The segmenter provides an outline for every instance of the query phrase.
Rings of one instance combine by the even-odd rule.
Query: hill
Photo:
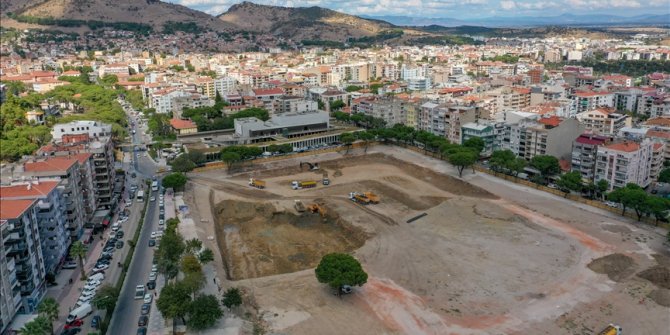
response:
[[[195,23],[202,29],[209,29],[217,31],[232,30],[231,26],[205,13],[179,5],[167,3],[157,0],[22,0],[0,0],[0,7],[4,16],[10,11],[18,21],[43,25],[72,27],[72,21],[96,21],[106,23],[130,23],[150,26],[156,31],[161,31],[166,23],[177,22],[184,24]],[[3,26],[12,24],[7,18],[3,16],[3,21],[8,21]],[[56,19],[50,21],[43,19]]]
[[[221,21],[235,26],[240,30],[261,33],[266,33],[296,40],[322,40],[343,41],[350,37],[357,38],[376,35],[381,32],[395,28],[395,26],[385,21],[362,18],[319,7],[297,7],[293,8],[261,5],[248,2],[244,2],[231,6],[227,12],[217,16]]]

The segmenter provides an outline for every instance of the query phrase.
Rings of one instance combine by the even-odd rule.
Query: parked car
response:
[[[119,230],[116,234],[116,238],[119,239],[123,238],[125,234],[124,233],[122,230]]]
[[[155,196],[151,196],[153,197],[150,197],[150,201],[153,202],[156,200]]]
[[[164,224],[164,220],[160,219],[162,220],[159,220],[159,226],[163,226]]]
[[[87,291],[96,289],[100,286],[101,282],[97,281],[92,281],[94,282],[87,282],[85,286],[84,285],[84,290]]]
[[[149,247],[153,247],[157,244],[156,243],[155,239],[150,239],[148,243]]]
[[[154,231],[152,231],[150,235],[150,236],[153,240],[155,238],[157,233]]]
[[[619,204],[615,202],[611,201],[606,201],[605,204],[610,207],[617,208],[619,207]]]
[[[155,280],[153,281],[148,281],[146,285],[147,289],[152,290],[154,290],[156,286],[156,282]]]
[[[77,262],[68,262],[64,264],[62,268],[65,269],[76,269],[78,265],[77,266]]]
[[[94,315],[91,321],[91,327],[95,329],[98,329],[101,323],[101,317],[98,315]]]
[[[145,327],[141,327],[137,329],[137,335],[146,335],[147,333],[147,328]]]
[[[155,272],[151,272],[149,275],[149,280],[156,280],[157,278],[157,273]]]
[[[138,320],[138,326],[141,327],[145,327],[147,325],[148,321],[148,316],[144,315],[141,315]]]
[[[77,327],[76,328],[72,328],[66,329],[62,332],[61,331],[61,335],[74,335],[80,333],[81,329],[82,328]]]
[[[150,312],[151,308],[151,304],[143,304],[141,307],[141,315],[148,315]]]
[[[146,295],[145,293],[144,299],[144,303],[149,304],[153,301],[153,295],[151,293],[147,293]]]
[[[157,272],[157,264],[153,264],[151,270],[151,272]]]
[[[68,329],[73,328],[80,327],[83,325],[84,321],[81,319],[75,319],[74,321],[68,324],[66,323],[64,327],[64,329]]]
[[[107,270],[105,269],[109,268],[109,264],[99,264],[94,267],[94,270]]]
[[[124,242],[122,241],[117,241],[115,246],[118,250],[119,249],[123,248],[124,244]]]

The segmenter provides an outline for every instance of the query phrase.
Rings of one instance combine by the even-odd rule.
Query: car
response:
[[[68,329],[73,328],[80,327],[83,325],[84,321],[81,319],[75,319],[74,321],[68,324],[68,323],[65,324],[64,329]]]
[[[114,246],[112,245],[108,245],[110,246],[106,246],[103,250],[104,253],[113,253],[114,249]]]
[[[147,293],[146,295],[145,293],[144,300],[143,298],[144,303],[149,304],[153,301],[153,295],[151,293]]]
[[[77,302],[79,305],[83,305],[85,303],[89,303],[92,299],[93,301],[94,295],[90,295],[88,296],[80,296]]]
[[[157,273],[152,271],[149,276],[149,280],[156,280],[157,276]]]
[[[152,231],[150,235],[153,240],[156,236],[158,234],[154,231]]]
[[[160,208],[159,213],[164,215],[165,214],[165,210],[163,209],[161,209]]]
[[[85,286],[84,287],[84,291],[88,291],[97,289],[100,286],[101,282],[99,281],[95,281],[91,282],[87,282]]]
[[[135,172],[133,172],[132,174],[131,172],[131,177],[134,178],[138,177],[137,176]]]
[[[148,321],[148,316],[144,315],[141,315],[138,320],[138,325],[139,327],[143,327],[147,325]]]
[[[103,260],[110,260],[112,258],[112,254],[106,253],[101,253],[100,258],[98,259]]]
[[[74,335],[80,333],[81,329],[82,328],[74,327],[76,328],[72,328],[66,329],[62,332],[61,331],[61,335]]]
[[[156,240],[154,239],[150,239],[148,243],[149,248],[150,247],[154,247],[156,244]]]
[[[94,267],[94,271],[95,269],[100,270],[107,270],[105,269],[109,268],[109,264],[99,264]]]
[[[147,289],[152,290],[154,290],[156,286],[156,282],[155,280],[153,281],[148,281],[146,285]]]
[[[122,241],[117,241],[115,246],[118,250],[119,249],[123,248],[124,244],[124,242]]]
[[[141,307],[141,315],[148,315],[150,312],[151,308],[151,304],[143,304]]]
[[[123,238],[125,234],[122,230],[119,230],[116,234],[116,238],[119,239]]]
[[[153,195],[150,199],[151,202],[154,202],[156,199]]]
[[[84,297],[95,296],[96,293],[94,288],[94,290],[85,290],[81,293],[80,297]]]
[[[159,226],[163,226],[164,224],[164,220],[160,219],[162,220],[159,220],[158,224],[159,222]]]
[[[157,272],[157,264],[153,264],[151,270],[151,272]]]
[[[98,315],[96,315],[92,317],[91,323],[91,327],[95,329],[98,329],[101,323],[101,317]]]
[[[77,264],[76,262],[68,262],[64,264],[62,268],[65,269],[76,269],[78,265]]]
[[[147,328],[145,327],[141,327],[137,329],[137,335],[146,335],[147,333]]]
[[[605,204],[610,207],[617,208],[619,207],[618,203],[611,201],[606,201]]]

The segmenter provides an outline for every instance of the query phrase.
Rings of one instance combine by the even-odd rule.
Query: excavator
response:
[[[315,203],[307,206],[307,208],[310,212],[314,213],[318,213],[322,216],[320,217],[325,217],[327,212],[326,213],[326,209],[322,206],[316,203]]]
[[[318,170],[319,168],[318,162],[313,164],[308,162],[300,162],[300,168],[302,171],[303,165],[305,165],[309,166],[309,170]]]

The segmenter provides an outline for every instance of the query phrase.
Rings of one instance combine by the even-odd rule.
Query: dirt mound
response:
[[[362,246],[368,237],[363,230],[350,224],[331,211],[324,217],[316,213],[303,212],[300,216],[291,211],[278,210],[271,203],[259,203],[229,200],[218,203],[215,211],[217,218],[216,229],[217,239],[229,280],[235,280],[260,277],[303,270],[316,266],[323,255],[333,252],[349,252]]]
[[[384,200],[389,198],[413,210],[426,210],[436,206],[449,198],[444,197],[430,196],[422,196],[418,197],[412,196],[395,188],[378,181],[370,180],[357,183],[359,185],[364,185],[366,190],[370,190],[377,194],[382,195]]]
[[[596,273],[605,274],[612,280],[617,282],[623,279],[629,275],[636,265],[634,261],[631,257],[621,254],[615,253],[594,260],[586,266]]]
[[[661,265],[657,265],[641,272],[637,274],[637,276],[647,280],[658,286],[663,288],[670,289],[670,269]]]
[[[658,289],[653,291],[647,296],[651,299],[658,304],[665,307],[670,307],[670,290],[664,289]]]

